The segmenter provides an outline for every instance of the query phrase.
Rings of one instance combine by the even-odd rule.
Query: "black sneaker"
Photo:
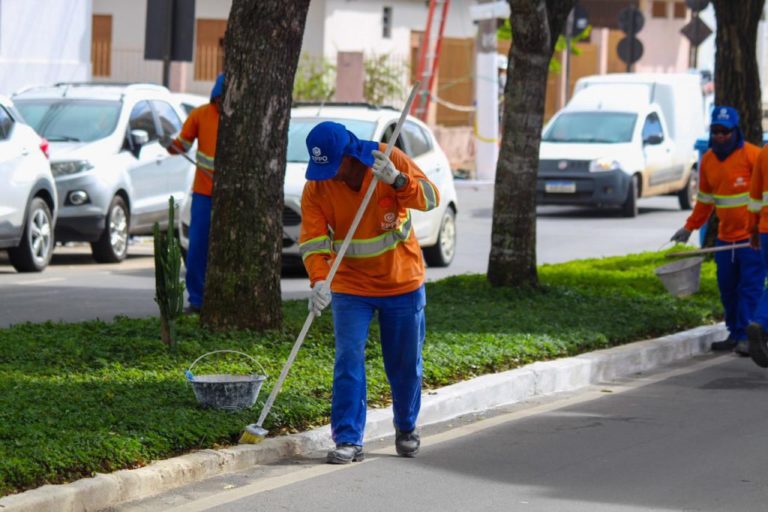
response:
[[[347,443],[338,444],[335,449],[331,450],[327,453],[326,462],[330,464],[347,464],[351,462],[364,460],[364,455],[362,446],[355,445]]]
[[[201,306],[193,305],[191,304],[184,308],[184,313],[187,314],[199,314],[201,310]]]
[[[766,334],[760,324],[753,322],[747,326],[748,343],[749,355],[754,362],[760,367],[764,368],[768,368],[768,348],[766,345]]]
[[[418,453],[420,445],[420,435],[414,430],[407,432],[396,429],[395,447],[398,455],[405,457],[413,457]]]
[[[748,340],[739,340],[736,345],[736,346],[733,352],[742,357],[750,357],[748,345]]]
[[[713,342],[711,345],[711,351],[733,351],[737,345],[737,341],[729,337],[725,340],[717,342]]]

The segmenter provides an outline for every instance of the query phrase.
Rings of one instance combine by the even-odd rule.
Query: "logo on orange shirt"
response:
[[[384,216],[384,220],[381,224],[381,229],[386,231],[393,230],[397,228],[397,217],[396,213],[392,212],[387,212]]]

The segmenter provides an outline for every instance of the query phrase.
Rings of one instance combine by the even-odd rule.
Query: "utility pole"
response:
[[[497,19],[509,17],[509,4],[504,0],[482,0],[476,5],[470,6],[470,16],[478,25],[476,44],[475,101],[476,107],[474,133],[476,144],[476,179],[486,181],[494,181],[499,149],[499,93],[496,32],[498,27]]]

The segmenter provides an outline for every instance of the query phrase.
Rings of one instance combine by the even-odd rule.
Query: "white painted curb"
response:
[[[726,332],[723,325],[705,326],[656,339],[638,342],[568,358],[530,364],[518,369],[483,376],[423,394],[419,423],[425,425],[445,421],[458,416],[518,402],[537,396],[579,389],[590,385],[649,370],[708,351],[710,343],[723,338]],[[242,445],[220,450],[204,450],[151,464],[140,469],[119,471],[60,485],[49,485],[0,499],[0,512],[94,512],[122,502],[141,499],[211,477],[331,447],[330,428],[325,426],[305,433],[268,439],[257,445]],[[368,410],[366,429],[366,440],[393,435],[391,408]]]

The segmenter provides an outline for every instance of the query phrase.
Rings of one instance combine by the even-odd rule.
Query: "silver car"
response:
[[[194,167],[181,157],[169,155],[160,142],[181,129],[184,112],[165,87],[149,84],[119,84],[64,83],[51,86],[29,89],[14,96],[14,103],[27,121],[50,142],[51,169],[56,180],[59,200],[59,214],[55,235],[58,242],[79,241],[90,242],[94,258],[99,262],[108,263],[121,261],[127,256],[129,235],[150,235],[154,222],[166,227],[169,195],[181,203],[190,188],[194,175]]]
[[[53,232],[57,207],[57,195],[46,152],[49,144],[37,135],[32,128],[26,125],[8,98],[0,96],[0,249],[6,249],[11,263],[18,272],[40,272],[47,266],[51,258],[54,244]]]

